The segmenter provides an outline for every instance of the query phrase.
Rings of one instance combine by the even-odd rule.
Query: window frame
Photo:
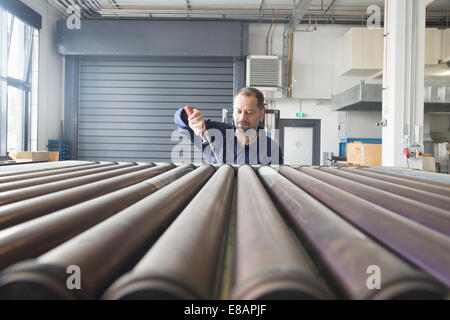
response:
[[[23,92],[22,111],[23,115],[20,135],[21,138],[17,149],[28,150],[32,147],[32,128],[37,126],[37,124],[32,124],[33,118],[37,119],[37,115],[32,116],[32,100],[33,70],[34,64],[33,57],[34,53],[33,50],[39,50],[39,44],[35,45],[33,41],[39,41],[39,29],[23,21],[12,13],[0,8],[0,24],[1,28],[0,41],[2,40],[0,54],[0,157],[5,157],[8,153],[8,128],[7,124],[8,118],[8,91],[10,87],[15,88]],[[24,43],[24,69],[23,80],[17,79],[8,75],[8,66],[14,26],[17,20],[23,23],[30,28],[28,34],[24,31],[23,39]],[[9,17],[11,17],[11,24],[8,29]],[[36,85],[39,85],[37,80]]]

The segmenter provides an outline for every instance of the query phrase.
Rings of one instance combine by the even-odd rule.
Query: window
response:
[[[38,53],[39,31],[19,19],[5,10],[0,9],[0,103],[0,156],[5,156],[9,151],[37,150],[37,99]]]

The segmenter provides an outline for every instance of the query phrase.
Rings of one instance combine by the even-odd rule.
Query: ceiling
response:
[[[265,23],[273,20],[282,23],[288,22],[292,17],[293,9],[298,0],[165,0],[46,0],[66,15],[67,7],[74,4],[81,5],[83,19],[147,19],[208,20],[243,21]],[[312,0],[310,7],[303,18],[302,23],[307,23],[311,22],[321,24],[328,23],[357,25],[363,24],[371,13],[367,13],[367,8],[371,5],[378,5],[383,16],[384,0]],[[450,0],[435,0],[427,9],[427,27],[448,27],[450,20]]]

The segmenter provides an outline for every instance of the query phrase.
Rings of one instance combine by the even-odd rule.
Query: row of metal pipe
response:
[[[317,168],[302,167],[232,166],[153,164],[87,162],[63,168],[54,167],[0,174],[0,190],[5,185],[7,189],[0,194],[0,242],[0,299],[219,299],[223,288],[228,286],[227,299],[386,299],[443,298],[448,294],[450,285],[450,201],[447,186],[397,177],[362,169],[321,167]],[[67,285],[71,265],[81,269],[80,289],[74,289]],[[382,273],[378,288],[369,286],[370,272],[375,266]],[[230,268],[224,268],[227,253],[231,261]],[[435,201],[422,201],[431,197]]]

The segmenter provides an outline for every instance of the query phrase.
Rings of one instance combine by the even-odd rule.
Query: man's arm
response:
[[[194,134],[193,133],[192,129],[190,128],[188,124],[187,115],[184,110],[184,108],[181,108],[177,110],[174,116],[174,121],[178,128],[190,131],[190,133]]]
[[[185,130],[189,131],[191,142],[194,143],[194,138],[195,134],[193,130],[189,125],[188,117],[183,107],[177,110],[174,116],[174,121],[180,131]],[[227,127],[226,123],[219,122],[208,119],[204,119],[204,126],[206,130],[213,129],[219,129],[223,136],[222,138],[225,139],[225,135]],[[203,141],[203,150],[207,141]]]
[[[176,111],[176,112],[174,116],[174,121],[179,129],[188,130],[193,136],[194,132],[188,123],[189,123],[187,115],[184,109],[185,108],[181,108]],[[218,129],[222,132],[224,132],[227,128],[227,124],[225,123],[215,121],[208,119],[204,119],[205,126],[206,130],[211,129],[211,128]]]

